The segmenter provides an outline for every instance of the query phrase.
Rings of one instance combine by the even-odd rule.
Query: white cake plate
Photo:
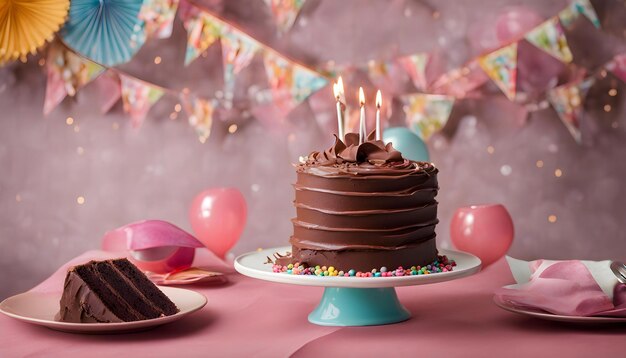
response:
[[[481,262],[479,258],[467,253],[451,250],[439,249],[439,255],[445,255],[457,264],[452,271],[422,275],[391,277],[331,277],[307,275],[294,275],[272,272],[272,264],[266,264],[268,257],[273,257],[274,252],[283,253],[291,251],[291,246],[286,246],[247,253],[236,258],[234,264],[237,271],[244,275],[258,279],[274,282],[288,284],[326,287],[321,301],[314,311],[309,314],[308,318],[311,323],[328,326],[362,326],[388,324],[404,321],[410,318],[410,313],[399,301],[394,287],[419,285],[436,283],[453,280],[471,275],[480,270]]]

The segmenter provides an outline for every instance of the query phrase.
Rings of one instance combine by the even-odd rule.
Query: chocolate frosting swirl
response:
[[[315,151],[309,154],[305,162],[297,165],[296,170],[300,172],[308,172],[313,170],[317,174],[348,173],[370,175],[380,174],[389,175],[406,175],[430,167],[430,163],[415,162],[403,157],[401,153],[393,147],[392,143],[385,144],[382,140],[374,140],[374,132],[371,132],[366,142],[359,144],[359,136],[355,133],[347,133],[344,142],[335,135],[335,144],[328,149],[322,152]]]

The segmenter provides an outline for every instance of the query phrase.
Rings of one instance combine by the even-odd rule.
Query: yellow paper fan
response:
[[[51,40],[54,34],[65,21],[68,13],[70,0],[0,0],[0,63],[14,60],[25,56],[29,53],[33,53],[47,41]]]

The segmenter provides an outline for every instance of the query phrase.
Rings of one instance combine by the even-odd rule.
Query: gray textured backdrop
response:
[[[41,115],[46,80],[36,60],[0,69],[0,298],[27,289],[46,277],[65,261],[86,250],[97,247],[104,231],[144,218],[162,218],[190,230],[186,209],[195,194],[206,187],[235,186],[243,192],[249,204],[249,222],[234,252],[238,254],[261,247],[285,244],[291,232],[293,171],[291,164],[299,155],[330,145],[330,130],[318,128],[309,104],[300,105],[280,128],[268,128],[249,116],[248,88],[253,84],[266,87],[262,63],[258,57],[238,81],[236,110],[219,112],[210,141],[201,145],[184,117],[168,119],[177,100],[166,97],[153,108],[141,130],[133,130],[119,103],[109,114],[101,116],[97,109],[97,90],[89,85],[73,99],[68,99],[46,118]],[[448,246],[448,224],[456,206],[500,201],[512,212],[517,234],[510,254],[526,258],[626,258],[625,210],[626,138],[623,102],[624,84],[609,75],[593,86],[585,107],[584,145],[576,144],[551,108],[532,113],[526,125],[520,123],[520,110],[491,87],[485,98],[460,102],[444,131],[429,142],[432,158],[441,171],[439,243]],[[344,1],[340,2],[310,0],[290,35],[276,38],[271,17],[261,1],[203,2],[263,40],[300,61],[313,65],[329,60],[345,63],[438,49],[450,69],[477,55],[476,39],[466,38],[480,26],[492,26],[497,14],[522,1]],[[187,87],[208,97],[222,85],[219,45],[186,69],[182,65],[185,42],[181,23],[177,23],[172,39],[148,42],[134,61],[122,68],[141,78],[173,88]],[[605,28],[598,32],[587,20],[579,19],[568,36],[576,63],[592,68],[610,59],[613,54],[623,52],[626,9],[621,1],[593,1]],[[563,8],[567,1],[536,1],[524,1],[525,6],[547,19]],[[363,80],[358,74],[347,80],[354,90]],[[398,123],[403,118],[397,104],[391,122]],[[322,120],[333,117],[332,105],[326,113],[317,113]],[[226,130],[232,122],[240,126],[232,136]],[[67,116],[75,118],[75,127],[64,124]],[[151,62],[156,54],[164,59],[159,66]],[[610,87],[619,89],[616,97],[607,96]],[[607,102],[613,106],[608,114],[601,109]],[[76,204],[78,195],[86,198],[84,205]],[[548,215],[557,215],[556,223],[549,223]],[[555,169],[560,169],[564,175],[555,178]],[[432,17],[433,10],[441,14],[437,20]],[[536,166],[538,159],[545,163],[541,169]],[[526,73],[541,71],[530,66]]]

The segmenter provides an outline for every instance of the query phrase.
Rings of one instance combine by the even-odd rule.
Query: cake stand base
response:
[[[361,288],[325,287],[321,301],[314,311],[309,314],[308,321],[314,324],[328,326],[365,326],[390,324],[405,321],[411,316],[408,310],[402,306],[393,287],[379,288]]]
[[[315,310],[309,314],[308,319],[313,324],[329,326],[364,326],[390,324],[404,321],[410,318],[410,314],[399,302],[394,287],[423,285],[449,281],[474,274],[480,270],[480,259],[470,254],[452,250],[440,249],[439,253],[456,262],[455,270],[433,274],[384,277],[362,277],[295,275],[273,272],[273,267],[267,263],[268,257],[272,257],[277,252],[281,253],[291,250],[291,246],[284,246],[243,254],[235,259],[234,266],[237,271],[244,275],[258,279],[285,284],[311,286],[319,286],[325,288],[321,301]]]

